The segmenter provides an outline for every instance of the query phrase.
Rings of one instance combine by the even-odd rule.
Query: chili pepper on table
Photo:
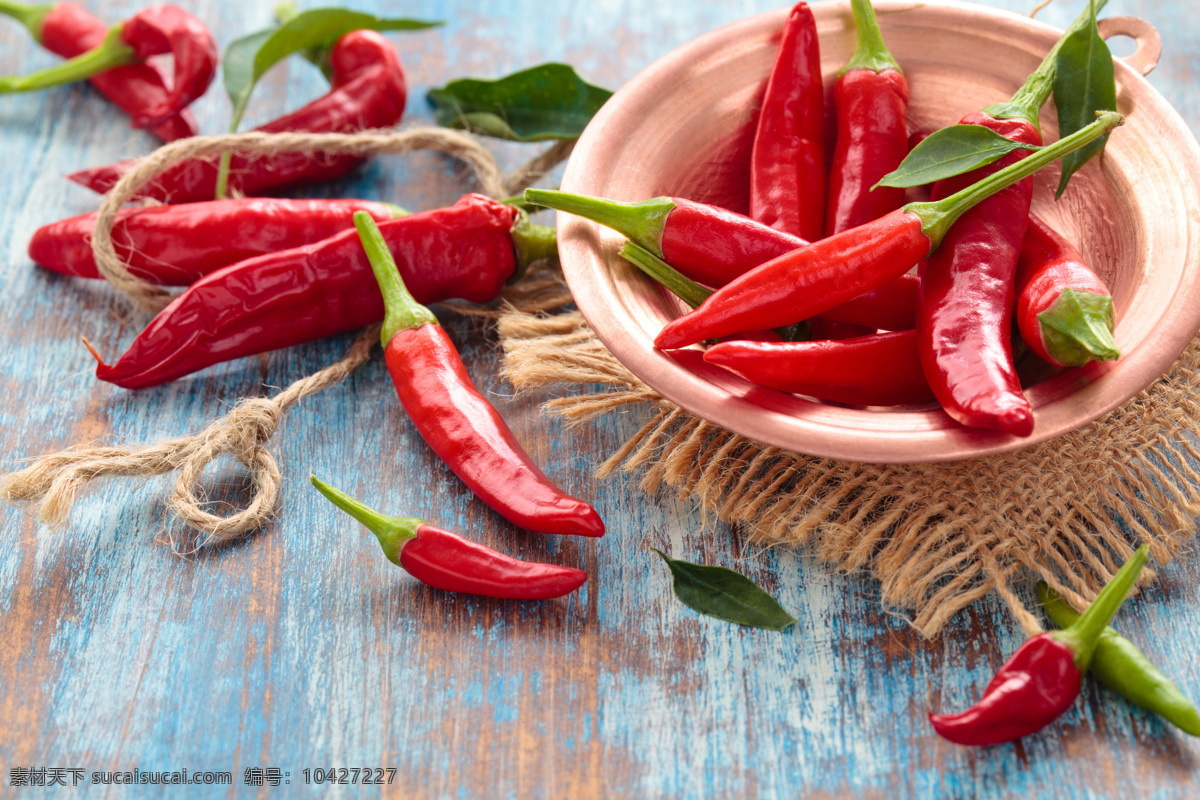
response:
[[[826,201],[825,236],[835,234],[881,217],[904,204],[904,190],[891,187],[873,188],[886,174],[897,168],[908,152],[908,136],[905,117],[909,95],[908,85],[900,67],[885,45],[870,0],[851,0],[857,38],[856,50],[838,78],[834,90],[837,136]]]
[[[384,306],[355,230],[349,230],[320,242],[243,261],[207,275],[187,288],[153,319],[114,365],[105,365],[96,352],[98,378],[132,390],[158,385],[224,361],[286,347],[359,328],[384,318]],[[555,252],[553,229],[531,224],[516,208],[479,195],[466,195],[451,207],[414,214],[382,223],[383,237],[399,261],[404,278],[417,298],[430,303],[453,298],[484,303],[497,297],[507,281],[531,262]]]
[[[1028,229],[1021,246],[1016,275],[1016,318],[1023,341],[1042,359],[1059,366],[1081,366],[1093,360],[1109,361],[1119,358],[1119,349],[1113,336],[1114,320],[1112,297],[1104,283],[1084,262],[1078,250],[1036,216],[1030,215]]]
[[[179,7],[171,5],[154,5],[137,12],[132,17],[108,30],[98,45],[54,67],[27,75],[0,78],[0,93],[35,90],[91,78],[114,68],[143,63],[152,56],[172,54],[174,63],[173,81],[166,95],[155,102],[137,103],[133,119],[135,127],[150,127],[164,123],[181,112],[204,93],[215,75],[218,56],[216,45],[207,29],[199,19]]]
[[[518,560],[450,532],[430,525],[421,519],[384,516],[314,476],[309,481],[329,500],[369,529],[377,538],[387,559],[423,583],[442,590],[507,599],[540,600],[564,596],[586,583],[587,573],[571,567]]]
[[[1191,735],[1200,737],[1200,717],[1195,706],[1169,678],[1165,675],[1131,642],[1111,627],[1106,627],[1100,635],[1090,667],[1091,673],[1103,684],[1140,707],[1152,711]],[[1048,616],[1061,628],[1068,628],[1075,624],[1080,615],[1068,603],[1043,581],[1037,584],[1037,595]]]
[[[9,0],[0,0],[0,12],[21,22],[41,45],[51,52],[64,58],[73,58],[101,45],[108,33],[108,27],[80,6],[62,2],[49,5],[30,5]],[[151,61],[103,70],[88,79],[97,90],[135,120],[145,118],[150,110],[161,108],[165,104],[170,93],[167,80],[162,70]],[[165,120],[150,126],[148,130],[164,142],[195,135],[199,130],[190,110],[184,109]],[[135,122],[133,127],[146,127]]]
[[[392,126],[400,122],[408,95],[405,76],[396,48],[383,36],[371,30],[357,30],[340,37],[330,52],[331,92],[297,110],[253,130],[268,133],[305,132],[351,132]],[[345,174],[364,160],[360,157],[315,153],[282,152],[271,156],[250,159],[234,154],[229,171],[229,189],[244,195],[258,195],[292,185],[332,180]],[[178,203],[214,199],[218,173],[217,158],[189,160],[170,168],[140,190],[138,197]],[[100,193],[108,192],[131,167],[131,161],[76,172],[67,178]]]
[[[894,280],[941,243],[957,219],[979,201],[1024,178],[1054,160],[1105,134],[1124,120],[1117,112],[1105,112],[1093,124],[942,200],[909,204],[879,219],[787,253],[754,269],[719,289],[697,309],[668,323],[655,338],[655,346],[664,349],[676,348],[750,328],[777,327],[811,317]]]
[[[980,701],[966,711],[950,715],[929,713],[929,719],[939,735],[957,744],[983,746],[1012,741],[1037,731],[1054,721],[1074,703],[1081,689],[1083,675],[1089,669],[1103,632],[1136,581],[1147,559],[1147,548],[1143,545],[1129,559],[1100,593],[1093,604],[1070,626],[1062,630],[1040,634],[1029,639],[1007,660],[986,688]]]
[[[591,506],[563,492],[547,478],[524,451],[499,413],[475,388],[456,349],[432,312],[413,298],[398,270],[380,229],[366,212],[357,212],[353,219],[381,291],[386,312],[381,334],[385,359],[403,408],[422,437],[438,455],[478,497],[518,527],[541,533],[602,536],[605,524]]]
[[[783,28],[781,42],[763,97],[751,153],[750,182],[750,217],[772,227],[812,240],[820,238],[824,216],[825,175],[824,134],[824,99],[818,38],[815,19],[807,3],[799,2],[791,10]]]
[[[261,255],[315,243],[353,228],[352,215],[357,210],[366,210],[380,222],[407,213],[390,204],[359,200],[243,198],[178,205],[162,205],[122,209],[117,216],[112,232],[116,253],[135,276],[160,285],[187,285],[220,268]],[[97,215],[96,211],[47,224],[33,233],[27,250],[31,259],[43,267],[63,274],[88,278],[100,278],[90,242]]]

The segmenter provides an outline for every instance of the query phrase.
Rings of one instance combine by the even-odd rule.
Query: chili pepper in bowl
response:
[[[302,132],[351,132],[393,126],[401,120],[408,94],[405,76],[396,48],[383,36],[371,30],[357,30],[340,37],[330,52],[331,91],[301,108],[253,130],[269,133]],[[327,181],[344,175],[364,159],[354,156],[285,152],[253,159],[233,155],[229,175],[229,189],[244,195],[258,195],[297,184]],[[215,198],[218,170],[216,158],[189,160],[170,168],[140,190],[138,197],[181,203]],[[131,166],[130,161],[76,172],[67,178],[102,194],[112,188]]]
[[[856,50],[838,78],[834,90],[837,136],[826,201],[825,235],[829,236],[879,218],[904,204],[904,190],[890,187],[872,188],[887,174],[898,167],[908,153],[908,137],[905,116],[910,92],[904,74],[884,43],[870,0],[851,0],[857,39]]]
[[[108,33],[109,27],[81,7],[70,3],[56,3],[48,5],[30,5],[9,0],[0,0],[0,13],[11,17],[22,23],[36,40],[49,51],[64,58],[73,58],[101,45]],[[170,92],[167,79],[162,70],[151,61],[111,68],[91,76],[88,80],[100,93],[133,118],[142,119],[168,102]],[[148,130],[163,141],[170,141],[194,135],[199,131],[191,110],[185,109],[163,121],[149,126]],[[133,127],[145,127],[135,122]]]
[[[424,584],[448,591],[508,599],[540,600],[564,596],[586,583],[587,573],[571,567],[518,560],[449,532],[430,525],[421,519],[384,516],[314,476],[309,481],[330,501],[364,525],[376,536],[388,560],[400,567]]]
[[[765,263],[719,289],[697,309],[668,323],[657,336],[654,345],[662,349],[676,348],[750,328],[776,327],[809,318],[886,284],[907,272],[913,264],[938,246],[959,217],[978,202],[1023,179],[1054,160],[1102,136],[1124,120],[1117,112],[1104,112],[1093,124],[942,200],[909,204],[879,219],[787,253]]]
[[[384,306],[356,232],[349,230],[320,242],[253,258],[218,270],[193,283],[152,320],[114,365],[106,365],[96,352],[98,378],[132,390],[158,385],[221,362],[302,343],[363,327],[384,317]],[[404,278],[417,298],[430,303],[453,298],[483,303],[496,298],[506,283],[531,262],[555,252],[553,229],[531,224],[516,208],[480,195],[466,195],[451,207],[414,214],[381,223],[384,239],[400,263]]]
[[[143,63],[152,56],[172,54],[174,62],[174,74],[169,91],[155,102],[137,104],[133,119],[135,127],[150,127],[162,124],[178,114],[204,93],[215,75],[218,56],[216,45],[206,27],[195,16],[174,5],[154,5],[138,11],[126,21],[111,28],[96,46],[57,66],[27,75],[0,78],[0,93],[35,90],[91,78],[114,68]]]
[[[1093,360],[1107,361],[1119,358],[1119,349],[1113,336],[1115,322],[1111,295],[1104,283],[1084,262],[1078,250],[1036,216],[1030,214],[1028,230],[1022,243],[1016,276],[1016,318],[1022,339],[1042,359],[1059,366],[1081,366]]]
[[[605,526],[592,506],[567,494],[552,483],[530,459],[498,412],[475,388],[454,346],[432,312],[413,298],[399,273],[385,239],[373,219],[363,211],[353,216],[358,234],[378,282],[386,311],[381,336],[386,362],[403,408],[424,440],[478,497],[517,526],[540,533],[602,536]]]
[[[162,205],[122,209],[117,216],[112,232],[115,250],[135,276],[159,285],[185,286],[220,268],[262,255],[318,242],[352,228],[352,214],[359,210],[368,211],[379,222],[408,213],[388,204],[362,200],[243,198],[178,205]],[[44,268],[67,275],[88,278],[100,278],[90,242],[97,215],[96,211],[47,224],[33,233],[27,250],[31,259]]]
[[[750,217],[767,225],[812,240],[820,237],[824,216],[825,172],[823,107],[824,102],[819,43],[815,19],[807,3],[799,2],[791,10],[782,31],[782,38],[764,94],[751,153],[750,182]]]
[[[980,702],[958,714],[929,714],[929,719],[939,735],[957,744],[983,746],[1008,742],[1038,731],[1058,718],[1074,703],[1081,689],[1083,675],[1092,663],[1101,636],[1137,579],[1147,559],[1147,548],[1143,545],[1129,559],[1100,593],[1093,604],[1068,628],[1031,637],[1007,660],[986,688]]]

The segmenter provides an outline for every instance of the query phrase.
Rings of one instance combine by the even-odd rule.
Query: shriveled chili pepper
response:
[[[1135,582],[1147,559],[1147,548],[1143,545],[1133,554],[1075,623],[1063,630],[1044,633],[1028,639],[1005,663],[985,689],[982,699],[972,707],[957,714],[929,714],[929,719],[939,735],[956,744],[982,746],[1008,742],[1038,731],[1062,715],[1075,701],[1080,691],[1083,675],[1092,663],[1099,639]]]
[[[133,118],[135,127],[149,127],[164,123],[179,113],[204,93],[215,75],[218,58],[216,44],[204,24],[193,15],[174,5],[156,5],[145,8],[109,30],[98,45],[54,67],[27,75],[0,78],[0,93],[35,90],[88,79],[111,69],[141,63],[152,56],[172,54],[174,63],[174,73],[169,92],[158,102],[138,103]]]
[[[887,406],[923,403],[934,398],[922,373],[916,347],[915,331],[909,331],[872,334],[855,338],[801,342],[777,342],[724,341],[709,346],[703,356],[705,361],[730,369],[754,383],[783,391],[859,406]]]
[[[408,94],[405,76],[396,48],[378,32],[360,29],[340,37],[330,52],[332,91],[296,111],[253,129],[260,132],[350,132],[393,126],[401,120]],[[247,158],[233,155],[229,175],[229,189],[244,195],[259,195],[293,185],[326,181],[342,176],[364,160],[360,157],[317,153],[283,152],[266,157]],[[167,170],[139,192],[138,197],[178,203],[214,199],[218,172],[216,157],[186,161]],[[131,166],[131,161],[71,173],[68,179],[101,193],[109,191]]]
[[[1022,244],[1016,272],[1016,318],[1023,341],[1043,360],[1061,366],[1081,366],[1093,360],[1107,361],[1119,358],[1120,352],[1113,335],[1115,320],[1111,294],[1105,284],[1084,262],[1077,249],[1040,219],[1031,214],[1028,228]]]
[[[159,385],[223,361],[299,344],[355,329],[384,318],[384,308],[368,261],[353,229],[317,243],[258,257],[220,269],[195,282],[155,317],[114,365],[105,365],[96,353],[98,378],[132,390]],[[419,213],[382,223],[381,230],[415,296],[426,303],[455,298],[484,303],[495,298],[518,269],[553,252],[553,230],[532,224],[515,208],[479,195],[466,195],[452,207]]]
[[[0,12],[21,22],[41,45],[54,54],[69,59],[83,54],[101,45],[108,33],[109,27],[80,6],[63,2],[46,5],[30,5],[9,0],[0,0]],[[144,119],[149,112],[167,105],[170,93],[167,77],[154,62],[146,62],[113,68],[91,76],[89,81],[100,93],[134,119]],[[199,131],[191,110],[185,109],[162,122],[149,126],[148,130],[163,141],[170,141],[194,135]],[[133,127],[146,127],[135,122]]]
[[[552,483],[530,459],[496,409],[478,392],[466,371],[457,350],[430,310],[416,301],[405,286],[381,231],[368,214],[358,211],[353,219],[377,280],[386,310],[381,336],[385,359],[403,408],[424,440],[477,496],[515,525],[539,533],[602,536],[605,526],[592,506],[567,494]]]
[[[910,204],[879,219],[790,252],[759,266],[719,289],[697,309],[668,323],[656,337],[655,346],[666,350],[745,330],[785,325],[808,318],[886,284],[908,271],[912,264],[938,246],[959,217],[979,201],[1024,178],[1050,162],[1099,137],[1124,120],[1117,112],[1106,112],[1091,125],[942,200]]]
[[[1200,736],[1200,715],[1195,706],[1171,680],[1165,675],[1131,642],[1111,627],[1106,627],[1099,637],[1090,667],[1091,673],[1103,684],[1138,706],[1153,712],[1193,736]],[[1080,615],[1056,592],[1042,581],[1037,584],[1037,594],[1047,615],[1061,628],[1068,628],[1075,624]]]
[[[764,94],[751,153],[749,213],[751,217],[772,227],[812,240],[820,238],[824,216],[825,177],[824,150],[824,99],[818,38],[815,19],[807,3],[799,2],[792,9],[782,30],[782,38]]]
[[[406,213],[389,204],[360,200],[243,198],[178,205],[161,205],[123,209],[118,213],[112,233],[115,250],[134,275],[160,285],[188,285],[215,270],[247,259],[317,242],[353,228],[352,215],[356,210],[366,210],[380,222]],[[57,273],[88,278],[100,278],[90,242],[97,215],[95,211],[51,223],[36,230],[27,251],[34,262]]]
[[[857,38],[856,50],[838,78],[834,88],[837,134],[833,163],[830,171],[825,221],[825,236],[850,229],[883,216],[904,204],[904,190],[890,187],[871,188],[885,175],[898,167],[908,153],[908,136],[905,117],[909,95],[907,82],[897,62],[885,45],[870,0],[851,0]]]
[[[586,582],[586,572],[570,567],[515,559],[450,532],[430,525],[421,519],[385,516],[311,475],[310,482],[332,503],[356,519],[376,536],[388,560],[400,567],[424,584],[447,591],[507,599],[538,600],[559,597],[576,590]]]

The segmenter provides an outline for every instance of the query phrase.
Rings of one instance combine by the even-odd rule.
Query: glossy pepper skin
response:
[[[1019,437],[1032,434],[1034,423],[1032,410],[1022,391],[1013,362],[1010,336],[1016,267],[1028,223],[1033,179],[1025,179],[995,194],[965,213],[951,229],[940,247],[920,268],[921,288],[917,322],[924,372],[945,412],[965,427],[1000,430]],[[1023,119],[998,119],[982,111],[964,116],[962,124],[982,125],[1012,140],[1041,146],[1041,135],[1034,125]],[[1028,151],[1018,149],[991,165],[933,185],[933,199],[939,199],[1024,158]]]
[[[245,198],[176,205],[163,205],[121,209],[112,230],[115,250],[135,276],[159,285],[186,286],[223,267],[255,257],[312,244],[353,228],[352,214],[362,209],[381,222],[397,216],[395,208],[382,203],[360,200]],[[97,215],[94,211],[52,223],[35,230],[28,247],[29,257],[36,263],[55,272],[85,278],[100,278],[90,243]]]
[[[425,441],[475,495],[517,526],[540,533],[602,536],[604,524],[592,506],[563,492],[547,478],[524,451],[499,413],[477,390],[466,371],[456,348],[431,312],[412,298],[400,277],[371,216],[361,212],[355,215],[355,224],[378,279],[387,313],[381,334],[385,360],[403,409]]]
[[[1043,360],[1059,366],[1081,366],[1093,360],[1107,361],[1119,358],[1120,353],[1113,336],[1115,321],[1112,297],[1106,285],[1084,262],[1077,249],[1040,219],[1031,214],[1027,231],[1023,240],[1016,272],[1016,318],[1022,339]]]
[[[807,3],[800,2],[793,7],[785,23],[779,48],[764,94],[751,155],[750,186],[750,216],[765,224],[811,241],[820,237],[824,220],[825,168],[823,117],[824,98],[818,38],[815,19]]]
[[[151,321],[114,365],[98,364],[97,378],[134,390],[162,384],[224,361],[286,347],[359,328],[383,318],[385,309],[355,230],[349,230],[321,242],[254,258],[221,269],[192,284]],[[479,195],[467,195],[453,206],[383,222],[380,229],[414,295],[428,303],[457,297],[477,303],[496,298],[517,267],[513,229],[521,217],[516,209]]]
[[[406,78],[397,51],[387,39],[374,31],[360,30],[341,36],[330,52],[332,91],[298,110],[254,129],[261,132],[350,132],[394,126],[402,118],[407,96]],[[360,157],[286,152],[263,158],[232,157],[228,188],[243,195],[259,195],[298,184],[326,181],[342,176],[363,161]],[[194,159],[171,168],[141,190],[139,197],[179,203],[214,199],[217,181],[217,159]],[[111,189],[129,168],[129,162],[75,172],[68,178],[101,194]]]
[[[727,341],[714,344],[705,350],[704,361],[732,369],[754,383],[787,392],[858,406],[892,406],[929,402],[933,397],[921,371],[914,332],[910,330],[835,340],[771,343],[739,341]]]
[[[586,583],[587,574],[576,568],[518,560],[415,518],[388,517],[374,511],[312,475],[310,482],[334,504],[351,514],[375,534],[387,558],[426,585],[443,590],[506,599],[540,600],[564,596]]]
[[[56,3],[42,11],[36,8],[19,7],[15,13],[27,12],[32,35],[49,51],[64,58],[73,58],[102,45],[108,33],[108,27],[83,8],[71,3]],[[148,62],[117,67],[95,74],[88,80],[99,92],[135,120],[134,127],[145,127],[137,121],[147,118],[168,103],[170,92],[165,74],[156,64]],[[183,109],[178,114],[148,127],[149,131],[164,142],[195,135],[199,130],[189,109]],[[12,3],[0,5],[1,10]]]

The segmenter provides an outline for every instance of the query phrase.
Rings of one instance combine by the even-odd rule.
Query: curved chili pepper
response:
[[[908,85],[901,69],[885,45],[869,0],[851,0],[857,36],[856,52],[839,75],[834,91],[837,125],[837,137],[826,202],[825,235],[832,235],[881,217],[904,204],[904,190],[891,187],[872,188],[887,174],[897,168],[908,152],[908,137],[905,116],[909,95]]]
[[[406,79],[397,51],[385,37],[373,31],[359,30],[341,36],[330,53],[332,91],[296,111],[253,129],[260,132],[350,132],[394,126],[402,118],[407,96]],[[233,155],[229,175],[229,189],[244,195],[257,195],[297,184],[327,181],[342,176],[364,160],[357,156],[286,152],[264,157],[249,158]],[[138,197],[178,203],[212,199],[216,191],[218,169],[216,158],[189,160],[172,167],[138,192]],[[67,178],[100,193],[108,192],[132,166],[131,161],[75,172]]]
[[[819,44],[815,19],[807,3],[799,2],[792,9],[784,25],[781,42],[764,94],[751,155],[750,186],[750,216],[766,225],[812,240],[820,237],[824,216],[825,181],[823,111],[824,103]]]
[[[1081,366],[1093,360],[1107,361],[1119,358],[1120,352],[1113,335],[1115,321],[1111,294],[1104,283],[1084,262],[1077,249],[1037,217],[1031,214],[1028,229],[1022,243],[1016,274],[1016,318],[1022,338],[1037,355],[1047,362],[1061,366]]]
[[[359,209],[367,211],[380,222],[402,214],[401,210],[389,204],[358,200],[243,198],[187,204],[129,208],[119,211],[112,232],[115,251],[135,276],[160,285],[188,285],[219,268],[258,256],[315,243],[352,228],[352,214]],[[29,258],[43,267],[59,273],[86,278],[100,278],[90,242],[97,215],[95,211],[48,224],[35,231],[28,246]]]
[[[1144,544],[1129,559],[1074,624],[1060,631],[1040,634],[1028,640],[1007,660],[987,687],[981,700],[966,711],[950,715],[929,713],[929,719],[939,735],[957,744],[983,746],[1012,741],[1037,731],[1054,721],[1073,704],[1080,691],[1083,673],[1090,667],[1101,635],[1133,586],[1147,559],[1147,549]]]
[[[139,104],[133,118],[135,127],[149,127],[167,122],[203,94],[215,75],[218,57],[216,45],[207,29],[200,20],[177,6],[158,5],[148,7],[134,14],[130,19],[110,29],[98,45],[54,67],[29,75],[0,78],[0,92],[27,91],[84,80],[114,68],[141,63],[152,56],[172,54],[174,63],[174,74],[170,88],[160,101]]]
[[[64,58],[73,58],[102,45],[109,28],[80,6],[69,3],[57,3],[47,6],[32,6],[7,0],[0,0],[0,13],[13,17],[25,25],[36,40],[49,51]],[[131,117],[144,118],[151,109],[161,108],[168,100],[170,93],[164,72],[151,61],[118,67],[94,74],[88,81],[103,95]],[[199,130],[191,110],[185,109],[177,114],[147,129],[164,142],[195,135]],[[133,127],[142,127],[135,122]]]
[[[443,590],[498,598],[537,600],[559,597],[576,590],[586,582],[586,572],[570,567],[518,560],[445,530],[431,526],[422,519],[384,516],[314,476],[309,481],[330,501],[364,525],[376,536],[388,560],[402,568],[422,583]]]
[[[355,230],[349,230],[321,242],[254,258],[221,269],[193,283],[152,320],[115,364],[105,365],[97,354],[97,378],[134,390],[162,384],[224,361],[286,347],[359,328],[383,318],[385,309]],[[484,302],[494,299],[517,269],[552,250],[553,230],[529,224],[517,209],[479,195],[467,195],[452,207],[420,213],[382,223],[381,230],[415,296],[428,303],[453,298]]]
[[[1158,669],[1134,644],[1110,627],[1106,627],[1098,640],[1090,667],[1091,673],[1103,684],[1135,704],[1156,714],[1193,736],[1200,736],[1200,715],[1194,705],[1171,680]],[[1047,615],[1061,628],[1070,628],[1081,616],[1044,582],[1038,582],[1037,594]]]
[[[541,533],[602,536],[605,524],[591,506],[563,492],[543,474],[524,451],[498,412],[475,388],[452,342],[429,309],[417,302],[408,291],[379,228],[367,213],[357,212],[353,219],[377,280],[386,310],[381,336],[386,362],[403,408],[422,437],[473,493],[511,522],[523,528]]]
[[[768,342],[726,341],[711,345],[704,353],[704,360],[736,372],[754,383],[778,390],[856,406],[887,406],[923,403],[934,398],[922,373],[916,346],[915,332],[911,330],[867,335],[855,338],[801,342]]]
[[[956,220],[975,204],[1034,173],[1037,169],[1099,137],[1124,120],[1117,112],[1105,112],[1092,124],[942,200],[909,204],[883,217],[774,258],[719,289],[697,309],[668,323],[655,338],[655,346],[664,349],[675,348],[749,329],[777,327],[808,318],[886,284],[908,271],[912,264],[941,243]]]

